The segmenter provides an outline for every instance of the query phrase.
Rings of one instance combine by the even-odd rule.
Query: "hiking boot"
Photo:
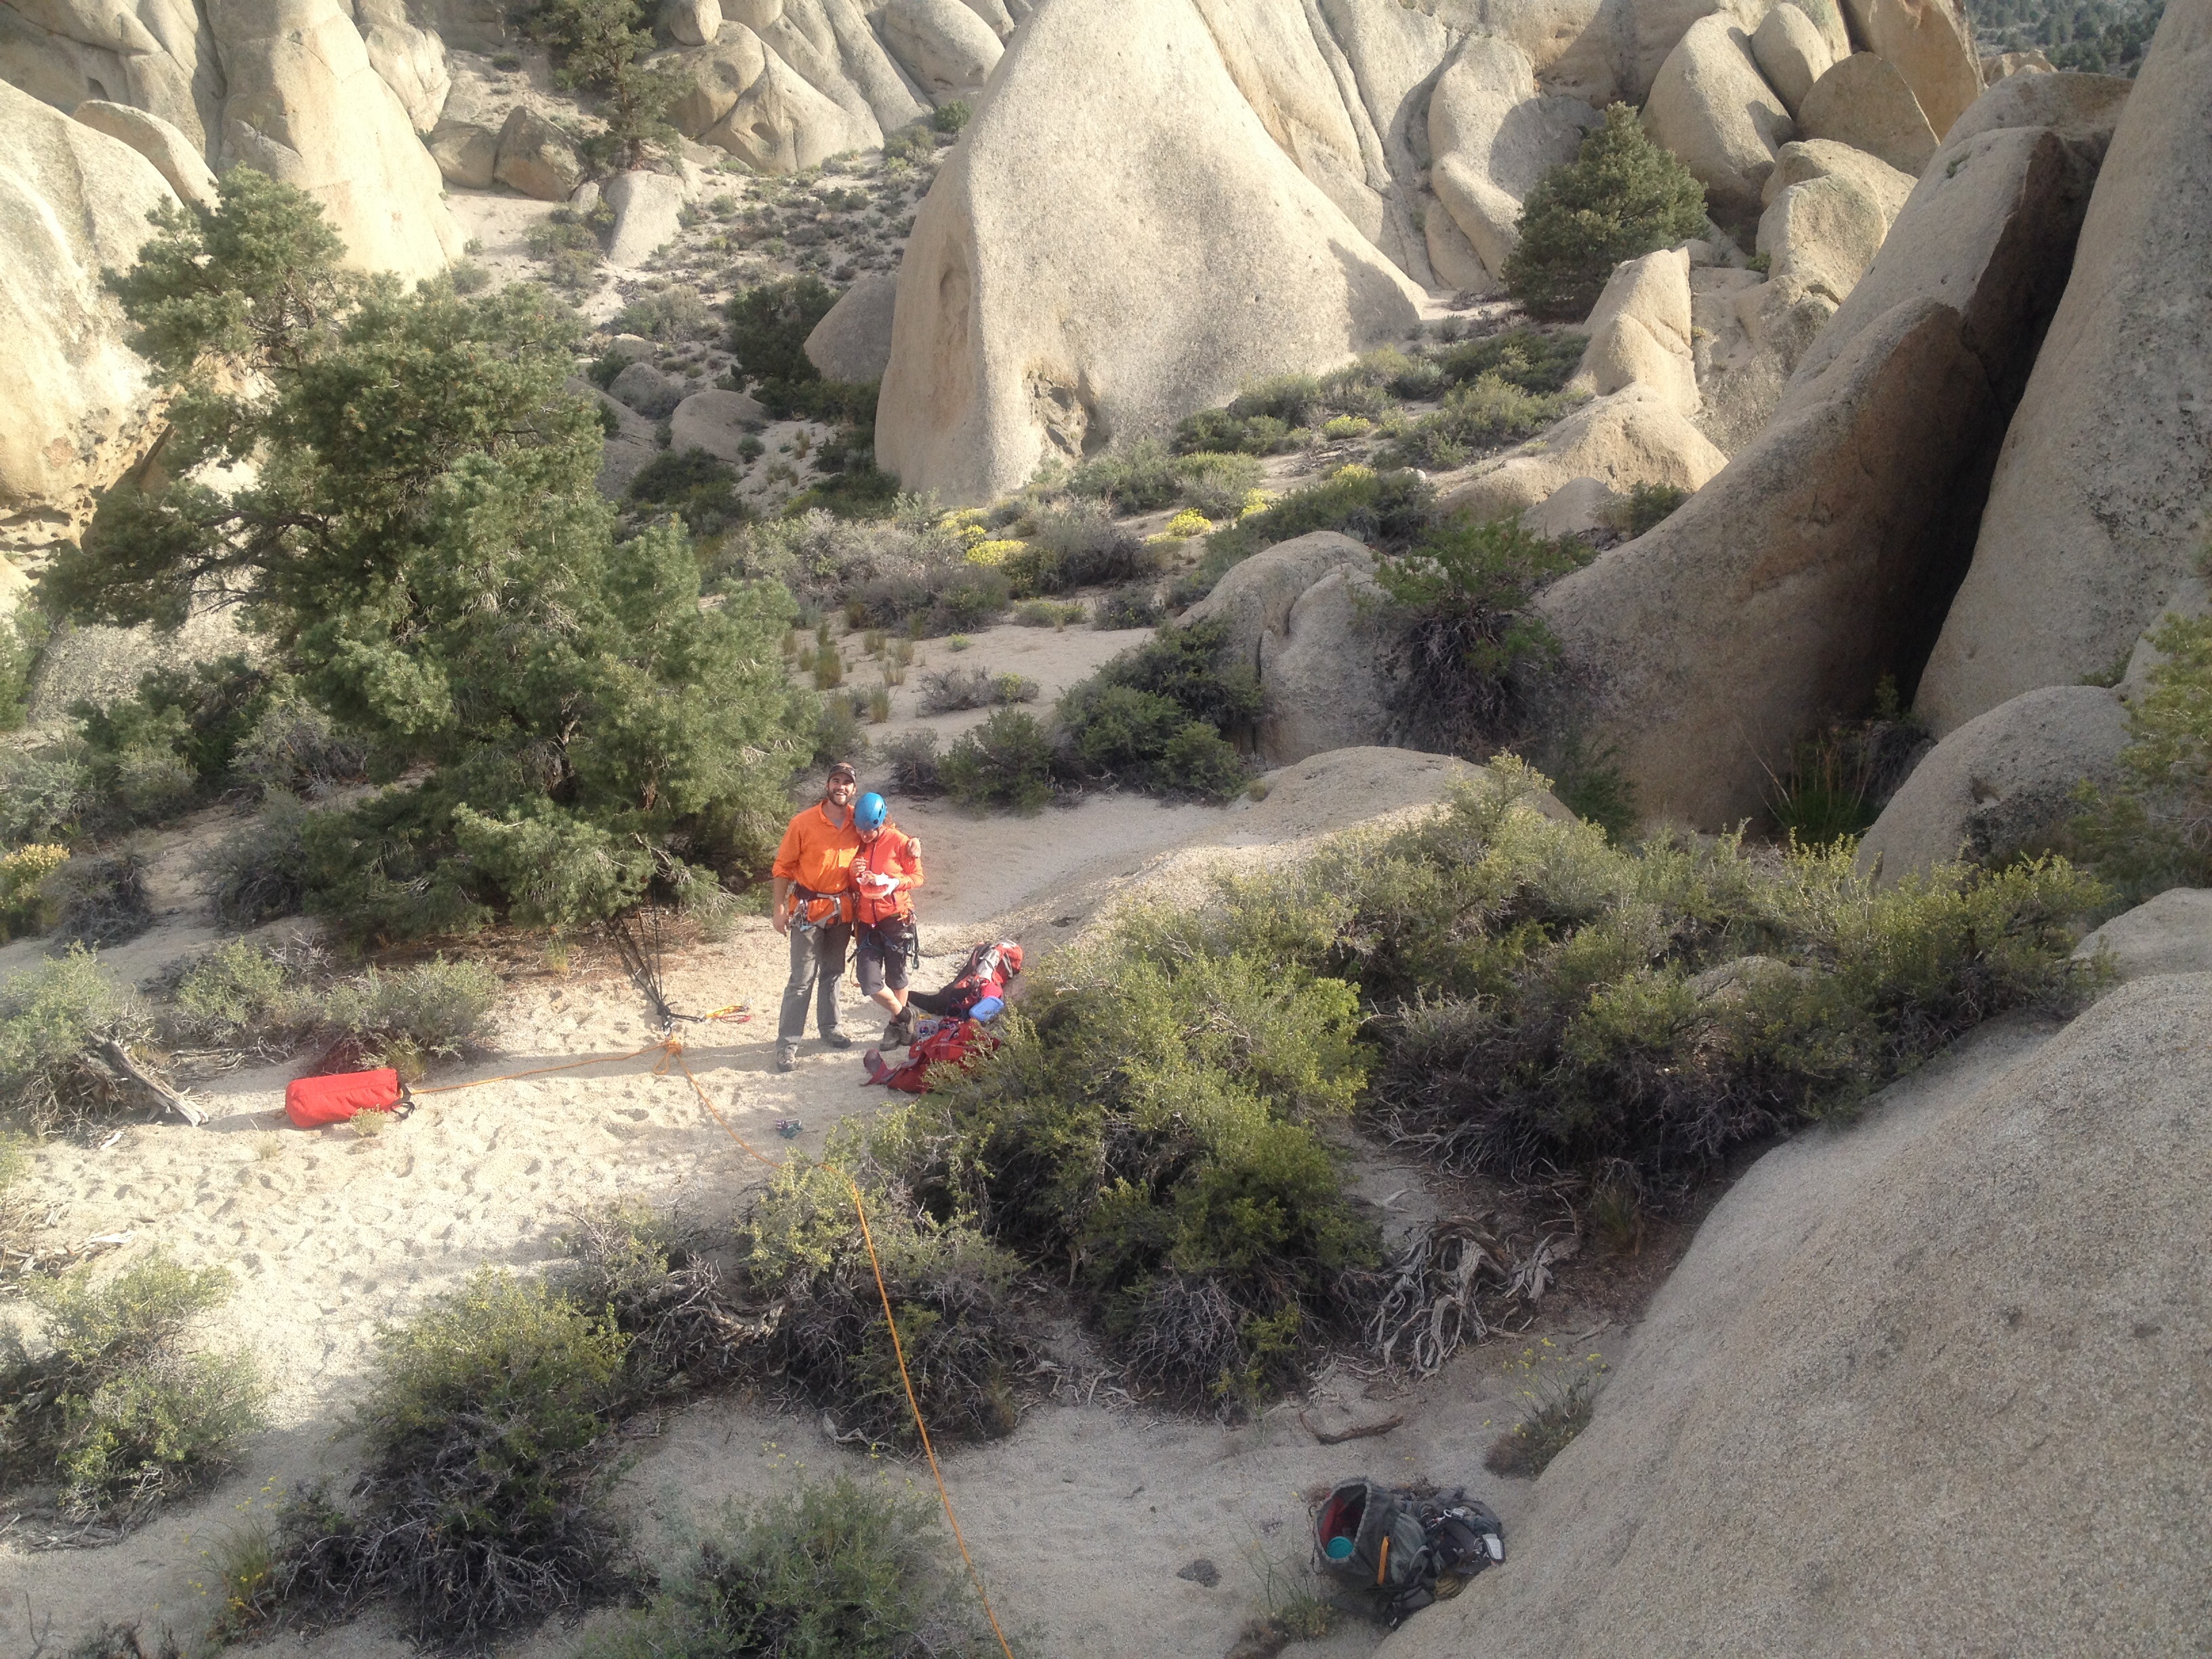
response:
[[[780,1044],[775,1052],[775,1068],[779,1073],[790,1073],[795,1069],[798,1057],[798,1049],[795,1044]]]
[[[854,1046],[854,1039],[842,1030],[823,1034],[822,1041],[827,1048],[841,1051],[848,1049]]]
[[[880,1048],[886,1049],[910,1046],[912,1040],[912,1024],[909,1017],[902,1014],[886,1024],[880,1041]]]

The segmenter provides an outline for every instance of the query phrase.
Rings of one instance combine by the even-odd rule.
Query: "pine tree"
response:
[[[602,430],[590,405],[568,391],[581,327],[565,304],[531,284],[465,298],[441,279],[408,292],[390,275],[367,278],[339,268],[340,244],[311,198],[247,169],[227,174],[216,214],[167,207],[134,270],[108,276],[171,403],[157,465],[108,493],[80,549],[58,560],[45,579],[49,604],[81,619],[176,627],[193,605],[229,601],[315,705],[369,744],[385,791],[349,811],[313,815],[309,850],[318,902],[356,932],[386,935],[466,931],[501,913],[525,922],[569,925],[616,911],[656,879],[684,884],[690,862],[727,866],[756,851],[803,745],[776,646],[793,606],[775,583],[741,585],[702,610],[694,548],[672,520],[617,542],[614,511],[595,489]]]
[[[1616,264],[1703,234],[1706,222],[1705,189],[1680,161],[1643,133],[1633,109],[1616,103],[1606,110],[1605,125],[1587,137],[1576,161],[1554,169],[1535,185],[1524,202],[1518,243],[1508,259],[1504,278],[1510,292],[1540,318],[1581,319],[1589,313]]]

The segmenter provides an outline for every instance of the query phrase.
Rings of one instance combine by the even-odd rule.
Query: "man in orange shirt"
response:
[[[774,927],[790,939],[790,976],[782,998],[775,1062],[779,1072],[793,1070],[811,1000],[814,1000],[818,1035],[832,1049],[849,1048],[854,1040],[842,1030],[837,991],[852,938],[850,867],[861,843],[851,812],[858,786],[853,767],[841,761],[829,769],[823,799],[791,818],[772,866]]]

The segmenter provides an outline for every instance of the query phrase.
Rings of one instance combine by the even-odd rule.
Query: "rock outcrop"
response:
[[[713,388],[686,396],[670,416],[671,449],[678,453],[696,448],[728,464],[743,464],[745,459],[740,448],[747,437],[768,424],[768,416],[760,404],[748,394]]]
[[[859,278],[818,322],[802,348],[817,369],[827,379],[861,384],[882,380],[890,362],[896,317],[897,277],[889,274],[872,274]]]
[[[2050,129],[1973,132],[1948,143],[1916,187],[1871,267],[1811,344],[1765,430],[1662,525],[1553,586],[1539,606],[1559,636],[1595,737],[1613,744],[1646,812],[1714,828],[1759,811],[1770,773],[1784,769],[1790,745],[1820,722],[1865,705],[1883,673],[1911,685],[1956,580],[1996,441],[2068,265],[2092,176],[2091,161]]]
[[[1644,128],[1656,142],[1674,153],[1706,188],[1711,211],[1721,223],[1740,222],[1757,216],[1761,189],[1778,147],[1796,136],[1790,115],[1753,62],[1749,37],[1724,14],[1714,14],[1691,25],[1657,74],[1642,117]]]
[[[206,210],[214,211],[219,201],[216,176],[201,155],[180,131],[156,116],[128,106],[93,100],[77,105],[71,118],[128,145],[150,162],[180,200]]]
[[[2212,889],[2172,889],[2102,925],[2083,939],[2075,956],[2081,960],[2102,958],[2118,979],[2124,981],[2158,975],[2212,973]]]
[[[669,174],[641,170],[617,173],[602,186],[602,198],[617,214],[606,254],[608,264],[619,268],[635,268],[644,264],[656,250],[678,234],[685,198],[682,181]]]
[[[1586,133],[1601,119],[1590,106],[1573,98],[1540,96],[1529,58],[1509,41],[1472,35],[1455,52],[1431,92],[1427,120],[1433,191],[1494,282],[1503,279],[1506,259],[1516,244],[1522,200],[1546,173],[1576,158]]]
[[[1274,545],[1232,567],[1207,597],[1186,613],[1185,625],[1216,619],[1225,624],[1229,659],[1252,665],[1267,697],[1267,708],[1257,735],[1261,755],[1270,765],[1285,765],[1330,750],[1384,743],[1390,732],[1389,684],[1383,665],[1391,639],[1376,612],[1373,556],[1361,543],[1338,532],[1322,532]]]
[[[1265,78],[1265,63],[1249,59],[1240,82],[1213,31],[1186,0],[1061,0],[1034,12],[1014,36],[986,98],[920,210],[899,276],[893,349],[878,414],[877,454],[912,489],[935,489],[949,502],[986,499],[1025,483],[1042,460],[1092,455],[1109,441],[1161,433],[1190,410],[1226,399],[1255,376],[1315,368],[1404,336],[1423,297],[1293,159],[1245,94],[1256,85],[1293,143],[1310,129],[1284,112],[1303,81]]]
[[[546,201],[566,201],[581,180],[582,166],[574,149],[557,127],[524,105],[517,105],[509,113],[498,137],[493,176],[496,181],[526,196]]]
[[[1835,58],[1820,30],[1800,8],[1786,0],[1768,14],[1751,37],[1753,58],[1761,74],[1793,118],[1813,86],[1832,66]]]
[[[8,343],[0,354],[0,548],[15,558],[33,557],[76,534],[90,515],[93,492],[120,476],[153,438],[145,366],[125,345],[127,326],[118,307],[100,285],[103,267],[128,268],[152,233],[146,214],[176,198],[152,164],[134,148],[0,83],[0,337]]]
[[[1807,137],[1835,141],[1869,153],[1907,174],[1917,176],[1936,149],[1939,139],[1903,76],[1887,61],[1871,52],[1859,52],[1843,59],[1822,76],[1805,98],[1798,112],[1799,124]]]
[[[2170,6],[2118,117],[2070,280],[2003,446],[1970,568],[1923,678],[1917,707],[1941,732],[2029,689],[2100,675],[2122,658],[2188,579],[2212,519],[2212,0],[2179,0]],[[2096,76],[2014,76],[1987,94],[2083,102]]]
[[[2212,1427],[2203,1356],[2212,1346],[2212,1238],[2201,1200],[2212,1170],[2212,975],[2140,979],[2112,994],[2052,1038],[2016,1024],[1987,1031],[1888,1092],[1850,1125],[1803,1133],[1763,1158],[1709,1215],[1598,1397],[1593,1422],[1543,1473],[1516,1521],[1508,1571],[1490,1571],[1388,1638],[1377,1659],[1646,1659],[1652,1654],[1783,1654],[1823,1659],[1870,1653],[2159,1652],[2173,1633],[2212,1628],[2203,1561],[2212,1547]]]
[[[1871,51],[1897,68],[1939,140],[1948,137],[1957,118],[1981,95],[1984,87],[1978,58],[1973,48],[1972,26],[1952,0],[1844,0],[1857,36]]]
[[[1518,515],[1575,479],[1593,478],[1623,495],[1638,484],[1661,484],[1694,493],[1723,469],[1728,460],[1679,408],[1669,393],[1646,384],[1636,383],[1581,406],[1542,437],[1511,450],[1445,495],[1441,504],[1448,510],[1464,510],[1482,520]]]
[[[88,100],[122,103],[150,112],[176,128],[210,162],[219,161],[225,73],[208,18],[191,0],[132,0],[130,4],[0,3],[0,78],[66,113]]]
[[[1692,316],[1687,252],[1665,249],[1620,264],[1608,281],[1586,324],[1589,343],[1571,386],[1601,397],[1635,384],[1644,384],[1684,415],[1696,411],[1700,400],[1692,348]]]
[[[353,19],[333,0],[206,0],[210,22],[220,46],[225,87],[221,134],[224,165],[246,164],[314,195],[346,245],[348,263],[370,270],[392,270],[409,279],[434,274],[459,255],[464,238],[442,205],[440,169],[418,139],[408,111],[374,67]]]
[[[486,190],[493,186],[499,153],[499,135],[479,125],[464,122],[441,122],[425,137],[425,144],[447,184],[465,189]]]
[[[410,17],[405,0],[352,0],[352,14],[373,68],[398,100],[416,133],[428,134],[439,122],[452,87],[442,40],[434,29],[417,27]],[[710,9],[715,0],[700,0]]]
[[[982,16],[959,0],[889,0],[878,15],[884,40],[893,54],[926,90],[940,96],[980,88],[1004,52],[1000,35]]]
[[[1859,866],[1889,882],[1963,856],[1984,863],[1999,862],[2014,853],[2042,853],[2076,810],[2072,793],[2083,781],[2106,787],[2118,778],[2117,757],[2127,738],[2126,709],[2112,690],[2064,685],[2031,691],[1981,715],[1942,738],[1920,762],[1860,843]]]

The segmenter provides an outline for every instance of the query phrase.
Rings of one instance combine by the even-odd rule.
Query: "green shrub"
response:
[[[349,1511],[335,1511],[314,1495],[295,1502],[273,1600],[346,1611],[370,1596],[385,1596],[414,1638],[434,1646],[481,1648],[500,1632],[575,1609],[618,1587],[619,1531],[596,1502],[616,1415],[624,1397],[627,1341],[607,1316],[588,1314],[550,1291],[485,1268],[463,1287],[437,1298],[410,1324],[382,1333],[368,1389],[354,1422],[368,1456]]]
[[[1234,793],[1249,781],[1249,768],[1224,734],[1249,732],[1264,706],[1255,672],[1243,664],[1228,664],[1226,624],[1217,621],[1170,629],[1108,663],[1096,675],[1064,693],[1058,709],[1064,767],[1077,777],[1115,782],[1158,793],[1219,799]]]
[[[971,106],[963,100],[952,100],[939,106],[929,117],[929,125],[936,133],[957,134],[972,120],[973,111]]]
[[[93,812],[100,799],[79,745],[52,745],[40,750],[0,749],[0,842],[13,847],[33,843],[53,843],[69,838]]]
[[[716,536],[750,517],[750,511],[737,493],[738,475],[734,469],[702,450],[692,448],[680,452],[666,450],[640,471],[629,485],[628,495],[633,501],[675,510],[694,536]]]
[[[301,912],[306,905],[313,874],[307,844],[307,826],[314,812],[288,795],[270,796],[264,807],[210,849],[204,860],[212,904],[217,916],[233,926],[247,928],[273,919]]]
[[[1491,1474],[1503,1477],[1533,1480],[1540,1476],[1553,1460],[1588,1425],[1593,1418],[1599,1376],[1595,1370],[1582,1370],[1563,1380],[1553,1380],[1536,1389],[1523,1391],[1528,1405],[1522,1421],[1494,1439],[1485,1455],[1484,1466]]]
[[[1422,745],[1463,754],[1482,754],[1516,734],[1520,723],[1516,684],[1557,655],[1556,641],[1528,603],[1538,590],[1590,558],[1587,545],[1573,540],[1553,541],[1523,531],[1514,519],[1480,523],[1459,514],[1428,532],[1408,553],[1379,561],[1376,575],[1396,614],[1401,672],[1396,677],[1395,713]]]
[[[1024,551],[1008,559],[1006,571],[1024,593],[1056,593],[1083,586],[1123,583],[1158,572],[1158,553],[1113,520],[1105,510],[1089,502],[1044,511],[1035,517]]]
[[[231,778],[267,799],[283,795],[318,799],[341,787],[367,781],[368,746],[356,737],[340,732],[328,714],[289,687],[273,691],[230,753],[228,769]]]
[[[1233,519],[1241,513],[1248,497],[1261,485],[1265,467],[1257,458],[1245,454],[1199,452],[1176,457],[1180,501],[1212,520]]]
[[[1433,361],[1440,380],[1447,386],[1468,386],[1486,380],[1495,380],[1532,397],[1543,398],[1563,392],[1577,370],[1587,344],[1587,337],[1578,331],[1521,327],[1448,345]]]
[[[921,714],[936,714],[984,708],[1006,707],[1036,701],[1040,692],[1036,682],[1018,675],[997,673],[981,667],[966,669],[952,666],[924,674],[917,702]]]
[[[1402,548],[1427,525],[1434,489],[1411,470],[1376,471],[1360,466],[1347,466],[1320,483],[1292,493],[1209,538],[1200,574],[1208,586],[1231,567],[1266,547],[1320,530],[1336,530],[1387,550]]]
[[[1021,626],[1051,627],[1058,629],[1085,622],[1089,613],[1080,601],[1064,602],[1043,599],[1027,599],[1015,605],[1009,620]]]
[[[61,1511],[71,1519],[130,1524],[231,1466],[246,1436],[259,1425],[261,1391],[255,1366],[246,1356],[187,1355],[183,1334],[194,1317],[228,1300],[233,1281],[220,1267],[192,1272],[157,1254],[146,1257],[96,1289],[85,1272],[33,1282],[29,1293],[43,1320],[52,1351],[34,1360],[11,1335],[0,1347],[0,1477],[10,1488],[36,1480],[58,1482]]]
[[[960,736],[948,748],[937,766],[946,793],[963,805],[980,808],[1000,806],[1027,814],[1039,809],[1052,794],[1054,744],[1046,729],[1032,714],[1005,707]]]
[[[945,787],[940,774],[940,759],[937,752],[938,733],[924,727],[890,739],[884,744],[883,756],[890,793],[905,797],[927,797],[942,793]]]
[[[2148,636],[2160,658],[2149,669],[2148,686],[2129,703],[2129,738],[2119,757],[2123,781],[2105,793],[2085,787],[2069,838],[2082,856],[2126,898],[2139,901],[2173,885],[2212,885],[2212,618],[2171,616],[2163,620]]]
[[[488,1043],[501,988],[497,974],[485,963],[438,960],[386,973],[372,967],[359,978],[334,986],[325,999],[323,1018],[355,1059],[367,1066],[394,1066],[416,1075],[430,1060],[456,1059]]]
[[[319,955],[309,947],[272,948],[234,939],[191,962],[179,975],[166,1017],[172,1037],[181,1045],[206,1049],[244,1049],[277,1057],[301,1046],[325,1029],[319,981],[325,975]]]
[[[1124,452],[1109,453],[1082,464],[1068,478],[1066,488],[1076,495],[1106,500],[1122,514],[1148,512],[1170,504],[1178,499],[1183,486],[1183,473],[1160,441],[1145,438]]]
[[[551,216],[532,225],[526,234],[526,252],[544,267],[546,279],[556,288],[574,295],[587,294],[598,287],[603,252],[599,238],[592,227],[580,222],[572,210],[557,208]]]
[[[690,1559],[668,1577],[642,1613],[586,1647],[588,1659],[981,1659],[999,1653],[933,1504],[922,1496],[841,1478],[763,1502],[748,1515],[731,1506]]]
[[[1571,391],[1532,395],[1492,372],[1451,390],[1439,411],[1396,428],[1384,453],[1391,465],[1446,471],[1547,429],[1586,398]]]
[[[1093,1322],[1140,1386],[1231,1407],[1294,1370],[1300,1356],[1346,1326],[1352,1302],[1346,1275],[1374,1260],[1376,1238],[1348,1202],[1321,1127],[1350,1109],[1364,1076],[1355,992],[1261,947],[1223,952],[1190,933],[1184,912],[1142,910],[1124,918],[1100,941],[1056,957],[1013,1015],[1002,1017],[1006,1044],[970,1073],[916,1104],[900,1169],[929,1211],[975,1216],[988,1237],[1076,1286]]]
[[[1139,580],[1113,590],[1100,599],[1091,617],[1092,626],[1103,631],[1157,627],[1164,617],[1164,608],[1155,583]]]
[[[665,114],[686,86],[679,73],[669,65],[647,62],[654,48],[651,15],[635,0],[541,0],[522,20],[532,36],[554,51],[556,80],[565,89],[587,88],[598,94],[595,110],[604,126],[578,145],[583,158],[605,172],[635,170],[673,150],[678,139]]]
[[[1772,780],[1767,805],[1778,830],[1801,844],[1818,848],[1856,839],[1869,829],[1933,741],[1924,725],[1900,709],[1893,680],[1885,675],[1878,690],[1875,713],[1856,722],[1833,722],[1794,746],[1784,773]],[[2021,848],[1979,848],[1972,855],[1983,861]]]
[[[13,612],[0,620],[0,732],[18,730],[27,718],[32,683],[42,652],[51,632],[51,625],[42,613],[29,606],[19,604]]]
[[[110,1041],[129,1048],[147,1036],[147,1020],[136,1001],[104,975],[92,954],[77,946],[66,954],[0,979],[0,1097],[9,1123],[43,1135],[67,1125],[103,1118],[135,1102],[137,1093],[102,1053]]]
[[[1509,291],[1538,317],[1579,318],[1589,314],[1616,264],[1703,234],[1706,221],[1705,189],[1678,159],[1645,136],[1632,107],[1616,103],[1606,109],[1604,125],[1585,138],[1577,161],[1555,168],[1537,183],[1524,202],[1516,246],[1508,257],[1504,276]]]
[[[710,313],[696,288],[688,283],[674,283],[643,295],[626,306],[613,325],[616,331],[662,342],[673,343],[704,338],[713,332]]]
[[[52,915],[55,942],[96,948],[125,942],[148,931],[155,919],[145,878],[146,860],[136,848],[125,847],[99,853],[80,853],[45,878],[43,896]]]
[[[751,381],[794,384],[819,380],[819,372],[804,353],[804,342],[837,301],[837,293],[812,276],[799,276],[761,284],[732,297],[726,310],[731,325],[728,343],[741,374]]]
[[[48,880],[69,861],[69,849],[58,844],[33,842],[0,855],[0,943],[26,933],[41,933],[54,923],[55,908],[47,890]]]
[[[1249,386],[1224,409],[1202,410],[1185,419],[1178,427],[1174,447],[1180,453],[1219,452],[1262,455],[1295,447],[1304,432],[1324,417],[1327,409],[1320,380],[1312,375],[1277,376]]]
[[[1643,535],[1667,519],[1688,499],[1691,492],[1669,484],[1638,483],[1630,490],[1627,532],[1632,538]]]

